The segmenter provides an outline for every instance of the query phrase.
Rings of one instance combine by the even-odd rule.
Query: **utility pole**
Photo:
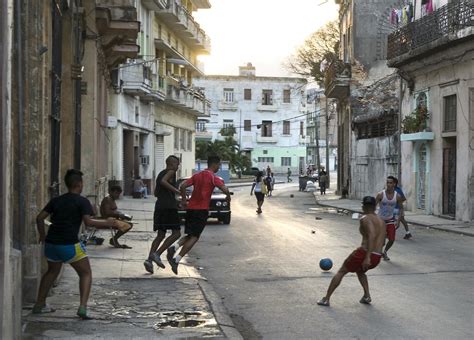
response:
[[[330,180],[329,161],[329,113],[328,100],[326,96],[325,95],[326,107],[326,120],[325,125],[326,129],[325,133],[326,145],[326,172],[328,179],[327,184],[327,188],[331,187],[330,186]]]

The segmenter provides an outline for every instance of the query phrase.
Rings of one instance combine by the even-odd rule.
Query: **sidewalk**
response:
[[[178,276],[172,273],[166,261],[166,254],[162,255],[167,269],[158,269],[155,265],[155,272],[152,276],[144,270],[143,261],[148,255],[149,248],[154,237],[152,218],[155,198],[135,199],[127,197],[117,202],[120,210],[133,216],[133,220],[137,223],[131,231],[119,240],[134,249],[118,249],[109,247],[110,231],[101,231],[99,236],[105,238],[103,246],[88,245],[87,249],[91,263],[93,275],[92,289],[88,309],[94,320],[81,322],[75,315],[79,302],[78,277],[72,268],[66,265],[59,283],[48,300],[49,304],[56,308],[56,312],[39,316],[31,315],[31,309],[23,309],[23,339],[147,339],[161,338],[174,339],[209,337],[239,339],[243,338],[235,328],[220,299],[212,288],[193,266],[181,261]]]
[[[430,215],[420,214],[408,211],[405,211],[405,220],[410,224],[449,232],[456,233],[468,236],[474,236],[474,222],[466,222],[451,220]],[[341,199],[330,190],[328,195],[322,196],[317,192],[313,193],[315,197],[317,204],[321,206],[339,209],[352,213],[362,213],[361,204],[360,200]]]

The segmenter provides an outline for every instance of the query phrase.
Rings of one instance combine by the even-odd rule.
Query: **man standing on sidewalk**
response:
[[[355,272],[364,290],[364,294],[359,303],[367,304],[371,304],[371,298],[369,290],[368,281],[365,272],[376,267],[380,263],[381,253],[385,237],[385,228],[383,220],[375,214],[376,201],[374,197],[367,196],[363,198],[362,207],[364,215],[360,220],[360,226],[359,230],[362,236],[361,246],[354,251],[344,262],[342,266],[331,281],[325,297],[318,301],[317,304],[323,306],[330,306],[330,297],[339,285],[345,275],[350,272]]]
[[[175,195],[181,193],[176,187],[176,172],[179,166],[179,160],[176,156],[172,155],[166,159],[166,169],[160,172],[157,177],[155,191],[154,193],[157,198],[155,205],[153,227],[154,231],[157,231],[157,235],[152,244],[149,254],[148,259],[144,261],[144,267],[149,273],[154,274],[153,265],[152,261],[156,263],[160,268],[165,268],[160,256],[163,252],[177,240],[181,237],[180,228],[180,221],[178,213],[177,201]],[[171,229],[172,233],[163,243],[160,248],[159,247],[166,235],[167,229]]]
[[[290,168],[288,168],[287,175],[287,183],[293,182],[292,181],[291,177],[292,173],[292,172]]]
[[[376,197],[376,201],[379,205],[379,209],[378,214],[384,221],[386,226],[386,234],[388,241],[386,245],[384,250],[383,255],[384,260],[389,261],[390,259],[387,254],[388,250],[391,248],[395,241],[396,229],[396,222],[395,211],[397,204],[400,208],[398,213],[403,214],[403,201],[401,196],[396,193],[395,188],[396,179],[392,176],[388,176],[386,183],[386,189],[378,193]]]
[[[172,270],[176,275],[178,273],[177,269],[180,261],[192,248],[199,239],[202,232],[206,225],[209,212],[209,206],[213,190],[216,186],[224,193],[228,202],[231,200],[229,191],[221,178],[214,174],[220,169],[220,158],[217,156],[210,156],[208,159],[208,168],[200,172],[195,174],[189,179],[182,183],[180,187],[182,200],[181,204],[184,209],[187,209],[186,216],[185,230],[186,236],[180,239],[177,245],[173,245],[168,248],[167,257]],[[189,203],[187,202],[186,193],[186,188],[194,186]],[[173,257],[178,248],[183,246],[178,256]]]

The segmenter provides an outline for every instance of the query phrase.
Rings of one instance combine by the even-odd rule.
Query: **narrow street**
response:
[[[330,308],[317,306],[316,301],[324,295],[331,278],[351,251],[360,244],[358,222],[345,214],[338,214],[335,209],[317,208],[312,193],[298,192],[297,183],[277,185],[273,197],[267,198],[260,216],[255,213],[255,197],[249,195],[250,187],[233,188],[232,225],[209,224],[188,260],[199,268],[222,299],[236,326],[245,339],[319,339],[338,338],[377,339],[381,338],[400,339],[460,339],[473,338],[473,299],[472,289],[474,282],[473,249],[474,240],[470,237],[423,228],[412,227],[415,236],[411,241],[403,240],[401,233],[389,254],[392,260],[381,264],[368,274],[373,302],[371,306],[362,305],[358,302],[363,293],[355,274],[346,276],[332,298]],[[328,274],[319,269],[319,259],[330,257],[335,264]]]

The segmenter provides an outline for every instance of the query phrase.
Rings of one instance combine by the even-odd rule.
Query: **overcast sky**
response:
[[[210,0],[212,7],[194,12],[194,16],[211,40],[211,55],[204,58],[206,74],[217,74],[238,75],[238,67],[251,61],[256,68],[257,76],[285,76],[290,75],[282,66],[282,62],[312,33],[325,24],[327,21],[337,19],[337,6],[333,1],[313,0]]]

